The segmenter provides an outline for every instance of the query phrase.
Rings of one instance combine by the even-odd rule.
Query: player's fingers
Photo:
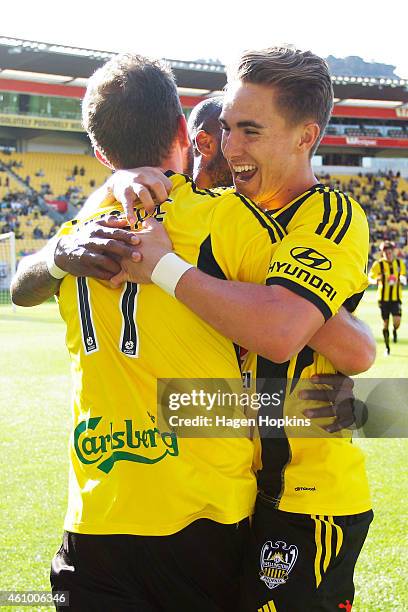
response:
[[[127,280],[127,274],[125,271],[121,270],[121,271],[111,278],[110,281],[111,285],[115,288],[119,286],[124,282]]]
[[[128,222],[132,227],[137,221],[134,209],[136,200],[137,200],[137,195],[134,190],[132,186],[126,186],[118,195],[118,200],[122,203]]]
[[[116,261],[107,256],[101,255],[100,259],[99,268],[104,271],[109,273],[110,275],[115,274],[118,272],[118,267],[120,270],[120,264]]]
[[[93,250],[104,255],[115,255],[121,258],[132,258],[132,256],[135,248],[118,240],[110,239],[98,239],[98,242],[94,241],[93,246]]]
[[[303,401],[308,401],[329,402],[338,405],[344,402],[352,401],[354,397],[350,390],[317,389],[304,389],[298,393],[299,399]]]
[[[109,279],[113,274],[117,274],[121,268],[119,263],[113,259],[101,253],[101,254],[92,253],[87,256],[83,256],[83,260],[84,264],[89,270],[83,275],[88,276],[96,275],[102,272],[104,276],[96,276],[99,278],[107,278],[106,275],[107,273]]]
[[[152,195],[149,189],[142,185],[135,183],[131,186],[134,192],[147,212],[150,213],[154,211],[155,207],[155,203],[153,199]]]
[[[353,424],[353,420],[335,420],[332,424],[324,426],[321,426],[321,428],[329,433],[335,433],[342,430],[348,429]]]
[[[328,389],[304,389],[299,391],[298,395],[299,399],[303,400],[326,401],[330,401],[328,395]]]
[[[109,281],[112,277],[112,273],[105,270],[99,269],[93,269],[92,274],[88,274],[87,276],[98,279],[103,280]]]
[[[136,245],[140,244],[140,238],[137,233],[133,232],[117,227],[111,227],[106,224],[110,222],[107,221],[103,227],[97,227],[91,234],[92,237],[96,237],[102,239],[111,239],[132,245]]]
[[[118,217],[114,215],[111,215],[105,219],[99,221],[95,224],[98,226],[114,228],[125,228],[128,224],[128,222],[126,218],[122,217]]]
[[[102,263],[99,267],[94,261],[91,265],[87,266],[87,265],[82,264],[80,268],[72,272],[76,276],[85,276],[91,278],[95,278],[103,280],[109,280],[115,272],[116,274],[117,268],[109,270],[109,262],[106,266]]]
[[[167,183],[167,189],[166,188],[166,182],[159,180],[151,185],[150,189],[154,196],[156,202],[160,203],[164,202],[167,198],[168,194],[172,187],[172,183],[168,178],[164,176],[163,179],[166,179]],[[168,187],[169,183],[170,187]]]
[[[305,409],[303,412],[304,416],[311,419],[316,418],[320,418],[331,417],[336,415],[335,407],[332,405],[323,406],[318,408],[310,409]]]
[[[162,224],[157,221],[154,217],[150,217],[143,221],[142,226],[143,230],[147,230],[152,231],[150,230],[158,229],[162,227]]]
[[[332,385],[330,386],[353,388],[354,386],[354,381],[349,377],[345,376],[341,374],[320,374],[318,375],[313,375],[310,380],[314,384],[319,384]]]

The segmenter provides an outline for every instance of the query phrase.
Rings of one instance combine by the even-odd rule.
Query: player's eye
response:
[[[259,135],[259,132],[252,130],[247,129],[246,131],[245,129],[245,134],[250,135]]]

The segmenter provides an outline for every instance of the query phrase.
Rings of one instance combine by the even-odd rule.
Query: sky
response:
[[[265,47],[278,43],[291,43],[302,49],[309,49],[322,56],[334,55],[338,57],[357,55],[368,61],[376,61],[397,66],[396,74],[402,78],[408,78],[407,26],[408,20],[408,1],[400,0],[375,5],[374,0],[311,0],[307,1],[283,0],[279,3],[272,0],[206,0],[200,3],[196,0],[185,1],[153,0],[134,1],[118,0],[108,3],[103,0],[52,0],[14,0],[3,7],[0,28],[0,35],[108,51],[130,51],[152,56],[187,60],[217,58],[226,64],[244,49]]]

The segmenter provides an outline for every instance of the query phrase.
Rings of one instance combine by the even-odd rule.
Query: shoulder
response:
[[[236,230],[247,233],[248,235],[261,236],[264,234],[268,234],[272,242],[278,242],[283,239],[286,233],[275,218],[267,213],[257,206],[253,201],[232,189],[223,193],[217,202],[214,212],[214,221],[217,222],[221,219],[226,222]]]
[[[365,213],[359,204],[347,194],[336,189],[321,185],[316,185],[289,205],[276,213],[275,217],[289,233],[295,230],[302,230],[310,232],[333,241],[334,243],[339,244],[343,241],[345,237],[350,237],[353,233],[354,237],[360,236],[361,240],[368,240],[368,225]]]

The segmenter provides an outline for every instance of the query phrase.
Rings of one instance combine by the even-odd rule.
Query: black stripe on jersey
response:
[[[343,306],[348,312],[353,313],[357,308],[365,292],[366,291],[362,291],[351,296],[344,301]]]
[[[292,281],[288,279],[279,277],[271,277],[266,280],[266,285],[272,286],[273,285],[277,285],[282,286],[288,289],[294,293],[306,299],[315,305],[320,311],[324,317],[326,322],[332,315],[332,312],[323,299],[318,296],[307,288]]]
[[[139,286],[135,283],[127,282],[121,297],[120,307],[122,315],[122,330],[120,342],[120,349],[122,353],[130,357],[138,357],[138,335],[135,321],[136,311],[136,303]]]
[[[212,248],[211,235],[209,235],[203,242],[200,247],[197,265],[198,269],[216,278],[223,280],[227,280],[226,276],[216,260],[214,256]],[[233,343],[234,348],[237,360],[240,370],[241,370],[240,348],[237,344]]]
[[[199,195],[208,195],[214,198],[219,197],[220,197],[221,193],[213,192],[212,190],[208,189],[199,189],[193,179],[187,175],[183,174],[182,176],[186,179],[186,182],[190,183],[193,192]]]
[[[341,219],[343,212],[343,204],[341,196],[342,195],[338,192],[334,192],[335,194],[336,199],[337,203],[337,211],[334,220],[332,224],[325,234],[325,238],[330,239],[335,231],[339,227]]]
[[[322,222],[319,225],[316,230],[316,234],[321,235],[322,233],[326,227],[329,221],[331,209],[330,202],[330,192],[326,190],[323,194],[323,198],[324,210]]]
[[[176,173],[170,170],[169,170],[164,173],[167,177],[175,176],[176,175],[181,176],[185,179],[186,183],[190,183],[193,192],[200,195],[208,195],[212,197],[218,197],[223,194],[214,192],[209,189],[199,189],[196,184],[190,176],[186,174],[182,173]]]
[[[395,260],[397,264],[397,280],[396,291],[395,300],[399,300],[400,298],[400,282],[401,266],[401,262],[398,258]]]
[[[77,291],[79,310],[81,323],[83,344],[86,354],[89,354],[98,350],[98,345],[95,331],[93,326],[87,279],[84,277],[77,277]]]
[[[289,207],[282,211],[268,211],[268,216],[272,215],[286,231],[287,226],[301,206],[313,195],[323,187],[321,184],[315,185],[307,192],[301,197],[293,202]]]
[[[244,204],[248,210],[250,210],[255,217],[264,229],[268,231],[272,244],[277,242],[275,231],[281,241],[284,237],[284,233],[274,218],[270,216],[265,213],[254,203],[250,200],[246,198],[241,194],[234,192],[234,195],[240,199]]]
[[[380,261],[380,266],[382,281],[381,302],[382,301],[384,301],[385,297],[385,275],[384,262],[382,261]]]
[[[313,365],[314,361],[314,352],[312,348],[306,345],[297,355],[295,367],[291,384],[290,393],[292,393],[296,387],[303,371],[307,367]]]
[[[262,467],[258,473],[258,488],[269,497],[277,509],[284,490],[284,477],[286,466],[291,462],[291,448],[284,428],[277,430],[268,426],[259,424],[259,429],[261,444]],[[287,378],[289,362],[277,364],[258,355],[257,360],[257,380],[256,385],[258,393],[267,393],[271,395],[277,393],[282,397],[281,391],[286,392]],[[283,418],[284,410],[284,400],[276,408],[262,406],[258,412],[258,417]]]
[[[199,254],[197,264],[198,269],[212,276],[223,280],[227,280],[225,275],[223,271],[216,260],[214,256],[212,248],[211,235],[209,235],[200,246]]]
[[[344,198],[346,202],[346,217],[343,226],[334,240],[335,244],[339,244],[344,237],[351,223],[352,217],[352,206],[349,197],[345,194],[341,194]]]

